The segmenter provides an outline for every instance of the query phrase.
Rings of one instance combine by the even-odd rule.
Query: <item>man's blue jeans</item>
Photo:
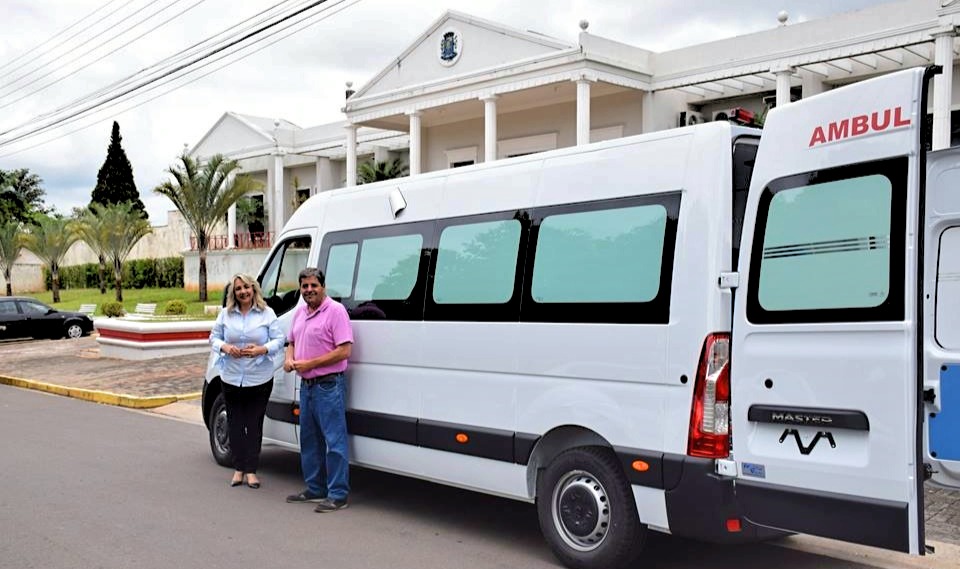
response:
[[[348,444],[345,413],[346,393],[346,382],[344,374],[339,373],[334,380],[317,383],[309,386],[301,384],[300,395],[300,439],[302,472],[309,492],[316,495],[326,495],[329,499],[341,500],[347,498],[349,491],[349,467]]]

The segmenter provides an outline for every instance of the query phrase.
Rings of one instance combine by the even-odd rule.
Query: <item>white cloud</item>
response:
[[[575,43],[580,19],[589,19],[592,33],[658,51],[774,27],[779,9],[791,10],[793,22],[882,3],[878,0],[785,0],[773,5],[763,0],[708,1],[636,0],[483,0],[463,0],[456,4],[435,0],[360,0],[356,5],[258,53],[162,97],[129,110],[123,104],[14,148],[0,148],[0,169],[27,168],[44,178],[48,204],[65,213],[87,203],[106,154],[113,119],[120,123],[124,147],[134,169],[137,186],[154,223],[164,222],[171,203],[151,192],[186,143],[194,145],[226,110],[267,117],[282,117],[304,127],[340,120],[345,80],[352,80],[357,88],[384,67],[448,8],[523,29],[535,31]],[[93,64],[49,89],[0,110],[0,132],[143,68],[271,5],[261,0],[207,0],[171,23],[109,56],[103,54],[119,42],[70,64],[56,77],[102,56]],[[4,0],[4,16],[8,23],[0,39],[0,66],[105,4],[102,0]],[[139,17],[118,24],[120,14],[98,24],[63,47],[74,46],[68,51],[58,50],[32,63],[33,69],[56,55],[60,64],[90,48],[94,43],[77,48],[82,39],[110,29],[94,42],[106,39]],[[139,18],[165,4],[134,0],[122,14],[144,7]],[[195,0],[182,0],[151,22],[156,23],[192,5]],[[8,156],[9,151],[61,136],[49,144]],[[0,107],[23,94],[4,96],[13,87],[0,87]],[[150,27],[145,25],[124,36],[129,39]],[[6,85],[15,75],[0,78],[0,85]],[[158,94],[156,90],[135,100],[140,101]],[[70,130],[93,124],[88,128],[68,135]],[[124,3],[115,2],[99,15]],[[1,76],[15,67],[0,68]],[[49,78],[28,88],[42,86]]]

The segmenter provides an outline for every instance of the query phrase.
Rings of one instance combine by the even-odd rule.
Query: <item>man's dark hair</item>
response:
[[[313,267],[308,267],[299,272],[298,278],[298,284],[302,284],[303,279],[312,277],[316,277],[321,286],[325,286],[325,277],[323,272],[319,268]]]

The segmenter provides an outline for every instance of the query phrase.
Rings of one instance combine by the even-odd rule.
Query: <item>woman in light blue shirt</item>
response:
[[[249,488],[259,488],[260,482],[256,474],[259,463],[264,415],[273,384],[274,357],[283,351],[284,337],[273,310],[266,305],[258,282],[248,275],[240,273],[234,276],[227,292],[225,308],[220,313],[210,335],[211,350],[220,356],[216,364],[220,370],[227,415],[230,445],[234,461],[235,471],[231,480],[231,486],[239,486],[245,482]]]

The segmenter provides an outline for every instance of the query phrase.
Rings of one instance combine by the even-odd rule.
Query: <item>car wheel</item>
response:
[[[65,337],[72,339],[77,339],[83,336],[83,329],[81,325],[77,323],[68,323],[65,330]]]
[[[221,392],[216,398],[211,409],[209,420],[209,440],[212,453],[216,462],[222,466],[233,466],[233,460],[229,437],[229,429],[227,413],[224,396]]]
[[[538,516],[542,533],[555,555],[567,566],[577,569],[617,569],[629,566],[639,555],[645,542],[646,528],[639,520],[631,487],[621,465],[611,450],[601,447],[579,447],[562,452],[547,467],[538,481],[537,498]]]

